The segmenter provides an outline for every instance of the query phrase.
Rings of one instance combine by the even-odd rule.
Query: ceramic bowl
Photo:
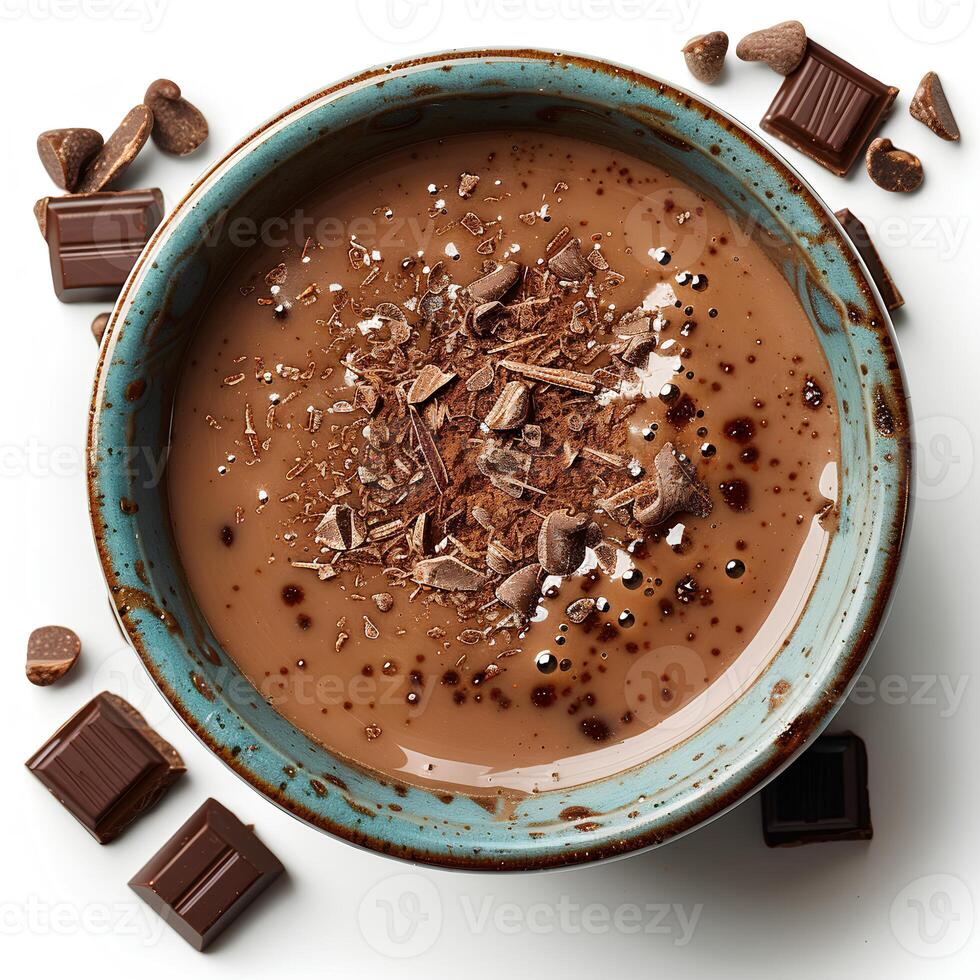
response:
[[[900,559],[910,482],[910,434],[905,390],[890,322],[865,269],[828,209],[790,165],[740,124],[687,92],[630,69],[583,57],[524,50],[443,53],[369,70],[308,97],[259,128],[200,179],[161,225],[139,260],[116,305],[101,351],[88,437],[90,509],[99,553],[119,620],[154,681],[186,723],[212,751],[274,803],[330,834],[392,856],[463,869],[524,870],[596,861],[670,841],[745,799],[817,736],[846,697],[880,630]],[[725,697],[678,740],[618,775],[566,790],[538,793],[506,811],[380,778],[313,742],[265,702],[216,643],[186,586],[169,525],[165,480],[156,475],[165,456],[175,381],[203,302],[237,257],[221,230],[237,218],[277,215],[330,175],[410,141],[459,132],[510,127],[576,135],[652,160],[714,198],[737,224],[778,247],[783,273],[798,294],[832,367],[842,444],[839,524],[789,641],[775,656],[735,676]],[[566,818],[588,812],[586,823]]]

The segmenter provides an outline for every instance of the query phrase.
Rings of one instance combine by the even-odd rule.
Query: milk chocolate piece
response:
[[[745,61],[762,61],[776,73],[786,76],[798,67],[805,54],[807,39],[804,27],[799,21],[784,21],[769,28],[750,33],[737,44],[736,54],[739,59]]]
[[[158,188],[118,192],[107,192],[42,199],[36,207],[35,213],[48,243],[54,288],[58,298],[65,302],[96,300],[114,300],[142,250],[163,217],[163,198]]]
[[[834,213],[845,232],[865,264],[888,310],[893,311],[904,305],[904,299],[895,285],[876,248],[864,224],[846,208]]]
[[[216,800],[209,798],[129,882],[130,887],[180,935],[197,950],[203,950],[284,871],[282,864],[248,827]]]
[[[909,105],[909,110],[912,117],[923,123],[944,140],[957,142],[960,138],[960,131],[945,94],[941,81],[935,72],[929,71],[922,79]]]
[[[914,154],[894,146],[889,138],[876,138],[870,145],[866,153],[866,165],[868,173],[875,184],[889,192],[908,193],[914,192],[921,184],[924,178],[924,171],[920,159]]]
[[[102,844],[114,839],[139,816],[153,806],[185,771],[183,761],[175,749],[148,726],[142,716],[122,698],[104,691],[78,711],[25,764],[75,818]]]
[[[184,156],[194,151],[207,139],[209,128],[206,119],[200,111],[182,96],[180,86],[168,79],[157,79],[147,88],[143,102],[152,112],[152,140],[164,152],[179,156]]]
[[[887,86],[809,39],[805,54],[799,66],[787,76],[760,124],[763,130],[788,143],[834,173],[843,176],[849,171],[863,148],[890,110],[898,92],[898,88]]]
[[[38,137],[37,148],[40,159],[46,170],[58,187],[69,192],[74,191],[79,181],[83,166],[103,147],[103,137],[95,130],[84,128],[66,128],[46,131]]]
[[[81,651],[80,639],[75,632],[67,628],[59,626],[45,626],[34,630],[28,639],[26,669],[27,677],[31,683],[40,686],[47,686],[58,680],[68,672],[77,661]]]
[[[691,38],[682,49],[686,64],[692,75],[699,80],[706,83],[713,83],[721,74],[730,40],[724,31],[715,31],[710,33]]]
[[[120,124],[91,161],[84,169],[77,189],[81,193],[92,193],[104,190],[122,175],[145,144],[150,134],[153,123],[153,114],[147,105],[140,104],[129,111]]]
[[[869,840],[873,837],[867,782],[867,756],[863,741],[852,733],[834,736],[821,736],[790,768],[764,789],[762,794],[763,826],[766,845],[775,847],[844,840]]]

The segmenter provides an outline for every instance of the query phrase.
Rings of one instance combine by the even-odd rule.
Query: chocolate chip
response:
[[[78,636],[69,628],[58,626],[46,626],[34,630],[28,639],[26,669],[27,677],[31,683],[40,686],[50,685],[62,677],[74,666],[81,652],[81,644]]]
[[[143,103],[130,110],[115,131],[83,170],[77,189],[78,193],[90,193],[100,191],[108,187],[121,176],[145,144],[150,134],[153,122],[153,112]]]
[[[913,154],[895,147],[888,138],[876,138],[870,145],[866,153],[866,164],[869,175],[875,184],[888,191],[906,193],[915,191],[923,181],[924,173],[921,161]]]
[[[568,576],[575,572],[584,562],[590,521],[586,514],[572,515],[565,510],[556,510],[548,514],[541,525],[537,542],[537,553],[540,564],[550,575]]]
[[[575,238],[567,243],[548,259],[548,268],[559,280],[575,282],[585,279],[591,273],[591,267],[582,254],[580,239]]]
[[[480,305],[501,300],[509,293],[521,278],[521,265],[508,261],[493,271],[477,279],[464,288],[471,302]]]
[[[715,31],[710,33],[693,37],[682,49],[686,64],[691,74],[700,81],[711,84],[718,78],[722,70],[730,39],[724,31]]]
[[[71,192],[76,189],[83,166],[102,148],[104,142],[101,134],[90,128],[65,128],[46,131],[38,137],[37,148],[40,159],[46,170],[58,187]]]
[[[930,71],[922,79],[909,105],[909,110],[912,117],[923,123],[944,140],[955,141],[960,140],[960,131],[945,94],[941,81],[935,72]]]
[[[486,577],[479,572],[453,556],[442,556],[425,560],[416,563],[413,572],[413,580],[419,584],[444,591],[478,591],[486,582]]]
[[[337,551],[346,551],[358,548],[366,540],[366,533],[363,521],[355,511],[347,505],[333,505],[324,515],[315,530],[315,542]]]
[[[798,67],[803,58],[806,49],[807,39],[804,27],[799,21],[792,20],[777,24],[772,27],[751,33],[742,39],[738,44],[736,50],[737,57],[744,61],[762,61],[780,75],[788,75]]]
[[[647,526],[658,525],[678,512],[686,512],[701,518],[708,516],[712,509],[712,502],[707,489],[698,479],[693,465],[688,461],[682,461],[676,453],[671,443],[666,443],[655,457],[656,493],[638,497],[634,506],[634,515],[637,521]]]
[[[144,101],[153,113],[152,139],[163,152],[179,156],[185,156],[197,149],[207,138],[209,131],[206,119],[196,107],[182,97],[179,85],[167,79],[157,79],[146,90]]]
[[[92,320],[91,327],[91,331],[97,343],[101,344],[102,339],[111,317],[111,312],[104,312],[99,314]]]
[[[496,588],[495,595],[499,601],[524,617],[529,619],[535,611],[540,594],[544,574],[540,564],[532,563],[512,573]]]
[[[507,383],[501,391],[496,401],[485,418],[485,424],[490,430],[499,431],[506,431],[518,428],[525,422],[529,414],[531,401],[529,391],[526,385],[518,381],[512,381]]]

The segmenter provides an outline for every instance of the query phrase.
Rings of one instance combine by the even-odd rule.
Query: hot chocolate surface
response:
[[[168,477],[174,531],[190,584],[215,636],[264,697],[317,741],[361,764],[407,782],[479,793],[546,790],[595,778],[643,761],[709,720],[780,647],[802,610],[833,530],[839,446],[830,372],[808,320],[770,255],[711,202],[655,166],[591,143],[532,133],[490,133],[410,146],[319,189],[250,248],[209,305],[190,351],[176,399]]]

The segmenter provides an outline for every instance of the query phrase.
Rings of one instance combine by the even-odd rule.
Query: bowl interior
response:
[[[689,95],[630,71],[578,58],[533,52],[442,55],[365,73],[307,100],[256,132],[199,183],[159,230],[123,292],[102,351],[90,426],[90,501],[97,542],[119,617],[155,680],[187,723],[217,753],[272,800],[318,826],[385,853],[443,865],[496,869],[529,868],[586,861],[662,842],[724,810],[759,785],[824,726],[868,654],[894,579],[905,518],[909,470],[907,402],[888,321],[861,265],[828,212],[793,171],[734,122]],[[625,773],[573,789],[539,794],[512,808],[395,784],[349,763],[312,741],[270,707],[219,648],[186,587],[170,530],[164,468],[172,403],[181,362],[209,295],[240,257],[252,230],[285,213],[316,186],[369,159],[410,142],[469,131],[514,128],[574,135],[650,160],[721,204],[737,229],[765,245],[800,298],[831,364],[841,435],[840,520],[810,600],[784,650],[750,675],[734,678],[724,710],[705,715],[699,731]],[[560,815],[569,806],[588,807],[593,830],[578,830]]]

